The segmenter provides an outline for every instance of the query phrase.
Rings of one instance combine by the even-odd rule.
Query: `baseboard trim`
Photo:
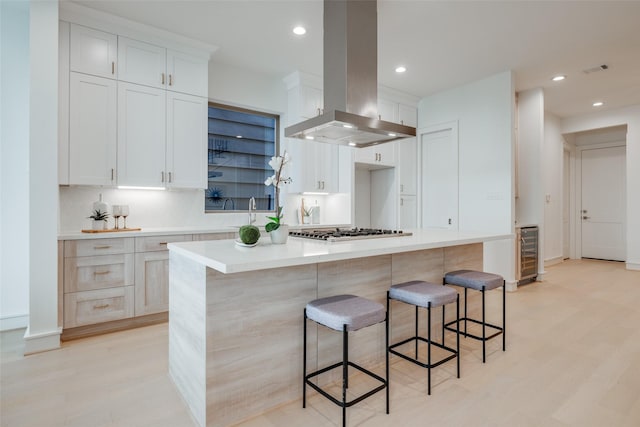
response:
[[[626,262],[626,269],[629,270],[640,270],[640,263],[630,262]]]
[[[505,285],[507,293],[508,292],[512,292],[517,291],[518,286],[518,282],[516,281],[505,281]]]
[[[559,257],[555,257],[548,259],[547,258],[544,262],[544,268],[555,265],[562,263],[564,259],[563,256],[557,256]]]
[[[60,336],[62,332],[62,328],[58,328],[54,331],[36,334],[31,334],[29,328],[27,328],[24,337],[25,346],[24,355],[27,355],[56,349],[60,348]]]
[[[157,324],[167,322],[169,316],[168,312],[162,312],[153,314],[101,323],[64,329],[61,337],[62,341],[65,341],[108,333]]]
[[[5,331],[24,328],[28,326],[29,317],[28,313],[23,315],[10,316],[0,317],[0,331]]]

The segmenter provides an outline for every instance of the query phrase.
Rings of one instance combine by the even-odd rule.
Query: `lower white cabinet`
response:
[[[398,214],[398,228],[402,230],[409,229],[417,228],[417,205],[416,196],[400,195],[399,199]]]

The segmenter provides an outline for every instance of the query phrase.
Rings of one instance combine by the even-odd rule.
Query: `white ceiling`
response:
[[[600,110],[640,104],[640,1],[470,1],[378,0],[378,81],[383,85],[421,97],[483,78],[505,70],[515,70],[517,91],[538,87],[544,87],[546,109],[562,118],[594,111],[593,102],[600,99],[606,103]],[[81,4],[219,46],[212,61],[256,70],[282,77],[297,69],[319,75],[322,71],[322,2],[318,0],[235,0],[231,1],[213,0],[77,0]],[[292,35],[291,28],[300,23],[307,27],[308,33],[302,37]],[[581,70],[607,63],[610,70],[587,74]],[[408,72],[398,76],[393,70],[398,63],[407,66]],[[550,80],[555,74],[567,74],[567,79],[559,84]]]

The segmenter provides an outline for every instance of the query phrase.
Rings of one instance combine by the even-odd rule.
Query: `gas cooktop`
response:
[[[325,241],[330,242],[334,242],[354,240],[375,238],[394,237],[411,236],[411,233],[400,230],[377,229],[367,228],[356,228],[349,229],[331,228],[315,229],[305,229],[294,231],[290,231],[289,235],[293,237],[305,238]]]

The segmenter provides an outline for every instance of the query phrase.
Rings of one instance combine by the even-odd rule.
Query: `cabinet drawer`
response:
[[[67,328],[80,326],[133,317],[134,311],[134,286],[71,293],[64,296],[64,327]]]
[[[219,240],[233,239],[237,237],[237,232],[229,232],[227,233],[211,233],[193,234],[193,241]]]
[[[86,257],[67,258],[64,262],[64,292],[67,293],[133,285],[134,281],[134,254],[122,254],[120,255],[109,255]]]
[[[135,238],[135,251],[138,252],[161,251],[167,250],[167,243],[177,242],[192,241],[192,235],[167,235],[165,236],[160,236],[138,237]]]
[[[98,239],[76,240],[65,241],[65,246],[64,250],[66,258],[99,255],[107,255],[118,254],[133,253],[134,249],[134,243],[133,238],[107,238],[105,239]]]

